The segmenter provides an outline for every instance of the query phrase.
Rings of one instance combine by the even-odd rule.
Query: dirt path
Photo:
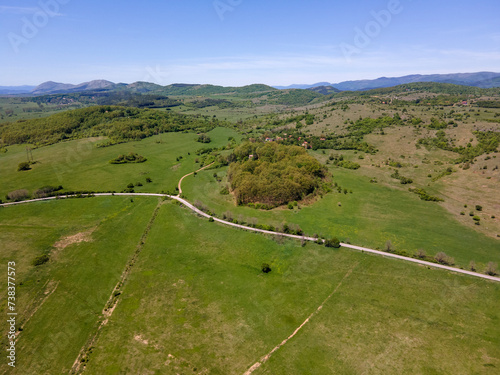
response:
[[[263,357],[262,357],[260,361],[255,363],[251,368],[244,373],[244,375],[250,375],[263,364],[278,350],[283,346],[297,334],[313,317],[321,311],[323,307],[330,298],[335,294],[342,284],[351,274],[354,269],[358,264],[355,264],[344,276],[340,282],[333,291],[314,312],[310,314],[308,318],[287,338],[274,348],[267,354]]]
[[[206,166],[201,168],[198,170],[194,172],[192,172],[183,176],[180,180],[178,184],[178,191],[179,191],[178,195],[179,197],[182,193],[182,189],[181,186],[183,179],[187,177],[205,169],[213,165],[215,162],[212,163]]]
[[[85,369],[85,364],[88,360],[92,348],[98,339],[100,333],[111,317],[120,299],[123,287],[137,260],[143,248],[149,234],[151,228],[157,216],[159,210],[163,202],[160,201],[156,207],[148,224],[138,244],[136,249],[131,258],[126,264],[125,268],[122,273],[120,278],[107,301],[102,311],[102,315],[103,319],[91,336],[87,342],[81,349],[75,361],[74,362],[70,374],[81,374]]]

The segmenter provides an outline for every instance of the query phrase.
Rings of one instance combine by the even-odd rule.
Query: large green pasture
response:
[[[500,284],[344,249],[334,250],[312,243],[302,247],[300,242],[276,239],[223,226],[198,217],[173,202],[166,202],[162,206],[122,292],[114,313],[94,344],[85,372],[89,374],[241,374],[290,335],[336,290],[332,296],[303,329],[253,374],[390,374],[413,373],[460,374],[493,374],[500,366]],[[28,375],[68,373],[80,350],[98,327],[104,305],[140,240],[158,200],[149,198],[98,197],[29,204],[0,209],[1,264],[14,260],[17,264],[19,322],[35,312],[22,331],[18,342],[17,367],[12,371],[2,361],[1,372]],[[59,239],[93,229],[92,241],[71,245],[59,252],[51,246]],[[31,258],[52,250],[50,263],[35,268],[28,263]],[[265,276],[261,271],[262,262],[268,262],[273,270]],[[2,287],[2,312],[6,304]]]
[[[231,195],[220,195],[220,189],[227,183],[224,178],[219,184],[213,176],[214,170],[201,171],[196,177],[189,177],[183,181],[183,194],[191,201],[199,200],[219,216],[230,211],[234,219],[248,221],[253,217],[260,223],[266,223],[276,226],[283,222],[297,224],[309,235],[317,234],[328,237],[336,236],[342,241],[349,241],[356,245],[384,249],[387,241],[391,241],[394,248],[412,254],[421,249],[433,256],[441,251],[454,258],[458,265],[466,267],[472,259],[478,264],[480,271],[489,261],[500,262],[500,241],[486,236],[456,221],[451,214],[437,203],[421,201],[417,195],[404,190],[396,189],[380,184],[370,183],[370,179],[364,176],[360,172],[330,167],[335,180],[341,187],[353,192],[347,194],[334,192],[326,195],[315,203],[292,210],[284,209],[265,211],[235,205]],[[226,168],[215,171],[221,177],[226,175]]]
[[[95,139],[85,139],[61,143],[32,150],[33,159],[37,162],[29,171],[17,172],[18,164],[27,160],[26,146],[9,146],[7,153],[0,153],[0,173],[2,180],[0,187],[0,199],[4,199],[6,193],[19,189],[26,189],[31,192],[46,185],[57,186],[62,185],[66,191],[80,191],[84,190],[101,191],[123,191],[129,183],[135,184],[139,181],[144,186],[135,188],[135,192],[150,192],[173,191],[182,176],[200,167],[195,161],[197,157],[196,151],[205,147],[219,147],[227,145],[229,137],[240,138],[236,132],[226,128],[218,128],[208,133],[213,141],[208,144],[196,143],[196,133],[168,133],[137,141],[104,148],[94,147],[103,140]],[[110,164],[109,161],[119,156],[119,154],[137,153],[148,159],[145,163],[135,164]],[[153,183],[146,183],[146,177],[152,178]]]
[[[68,374],[80,350],[96,327],[101,312],[129,259],[135,250],[157,203],[156,199],[137,198],[131,203],[130,198],[116,197],[103,198],[74,199],[28,204],[0,209],[0,263],[4,271],[5,279],[0,288],[0,310],[3,317],[7,317],[7,262],[15,262],[17,328],[23,328],[17,343],[17,364],[14,371],[9,371],[5,357],[0,363],[0,373],[25,375],[34,374]],[[53,248],[54,244],[64,238],[88,231],[92,232],[91,241],[72,244],[63,249]],[[35,268],[31,263],[36,257],[47,253],[51,255],[49,262]],[[2,349],[7,344],[7,327],[5,322],[2,326]]]
[[[199,218],[172,203],[162,207],[141,255],[123,292],[123,297],[95,346],[86,373],[91,374],[242,374],[300,326],[337,287],[336,292],[303,329],[253,374],[391,374],[414,373],[459,374],[471,373],[492,374],[500,366],[499,285],[402,262],[344,250],[332,250],[312,243],[302,248],[298,242],[273,240],[260,235],[232,229]],[[261,262],[268,262],[273,270],[265,276],[260,270]]]

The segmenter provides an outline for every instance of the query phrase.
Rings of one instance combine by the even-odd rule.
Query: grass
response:
[[[178,374],[241,374],[293,332],[325,299],[352,269],[351,274],[319,313],[286,345],[273,355],[255,374],[359,373],[388,374],[413,373],[491,373],[491,366],[500,366],[498,311],[500,287],[492,283],[341,249],[335,251],[312,243],[302,248],[299,243],[290,241],[280,243],[259,235],[235,230],[202,220],[171,203],[162,208],[113,316],[94,347],[86,372],[92,374],[139,373]],[[268,262],[273,270],[265,276],[260,269],[261,262]]]
[[[485,373],[500,365],[499,316],[500,284],[343,249],[334,250],[315,244],[300,245],[297,241],[281,240],[222,226],[200,218],[172,202],[163,205],[126,283],[122,288],[117,308],[94,344],[85,373],[92,374],[139,373],[184,374],[225,374],[242,373],[292,333],[338,287],[337,292],[298,334],[270,358],[255,374],[358,373],[390,374],[409,373]],[[149,221],[157,200],[152,198],[101,197],[47,202],[0,209],[0,238],[3,243],[2,262],[17,261],[19,323],[38,308],[21,333],[17,348],[18,370],[23,374],[68,373],[81,348],[95,331],[101,319],[102,309]],[[35,268],[27,262],[62,237],[85,231],[93,227],[92,241],[72,245],[56,253],[52,250],[50,263]],[[272,271],[266,275],[261,272],[261,263],[269,263]],[[8,371],[5,362],[0,370]]]
[[[8,192],[19,189],[26,189],[32,192],[46,185],[56,186],[61,185],[68,191],[80,190],[105,191],[123,191],[129,183],[135,184],[140,181],[144,186],[135,188],[136,192],[150,192],[173,191],[182,176],[199,168],[195,162],[197,150],[204,147],[221,147],[227,145],[229,136],[239,139],[238,133],[226,128],[217,128],[209,133],[212,143],[204,144],[196,142],[196,133],[168,133],[145,139],[139,142],[131,142],[104,148],[96,148],[95,144],[103,141],[98,139],[85,139],[61,143],[33,150],[33,157],[36,162],[29,171],[17,172],[17,165],[26,160],[26,146],[11,146],[6,153],[0,153],[0,173],[2,177],[2,183],[0,187],[0,199],[3,199]],[[148,159],[146,163],[117,165],[108,162],[122,154],[128,154],[134,152]],[[146,183],[146,177],[152,178],[152,183]],[[180,160],[175,160],[182,156]]]
[[[111,198],[75,199],[29,204],[0,209],[0,240],[2,247],[0,254],[1,264],[5,265],[10,261],[16,261],[16,294],[17,328],[24,326],[17,343],[17,364],[15,373],[22,374],[68,373],[81,348],[95,327],[105,303],[137,245],[156,204],[156,200],[136,198],[131,203],[130,198],[109,197]],[[56,249],[52,246],[60,239],[93,229],[92,241],[73,244],[63,249]],[[49,253],[51,261],[41,266],[35,267],[31,265],[32,260],[43,253]],[[6,317],[6,284],[1,285],[1,313]],[[9,373],[6,361],[1,361],[0,373]],[[6,344],[6,335],[2,335],[2,347]]]
[[[422,373],[429,374],[493,374],[500,366],[500,285],[487,281],[344,249],[334,250],[310,243],[303,248],[300,243],[231,229],[198,217],[170,202],[161,208],[122,292],[117,308],[95,343],[86,372],[90,374],[142,373],[169,374],[241,374],[291,334],[338,286],[334,295],[301,331],[253,374],[363,373],[378,374]],[[495,196],[498,171],[493,171],[497,155],[487,160],[484,155],[470,170],[457,172],[433,182],[426,174],[439,175],[454,157],[450,152],[415,148],[415,140],[430,132],[405,127],[385,130],[386,135],[370,135],[366,139],[382,151],[361,160],[354,151],[336,152],[362,165],[358,171],[331,168],[335,182],[353,194],[331,193],[311,205],[268,211],[233,206],[232,197],[218,193],[227,181],[217,183],[212,173],[225,178],[226,168],[200,172],[183,180],[184,195],[192,202],[199,200],[220,216],[230,210],[237,221],[252,219],[277,226],[283,222],[299,224],[308,235],[317,234],[379,249],[390,239],[395,249],[412,253],[422,248],[429,256],[444,251],[462,267],[474,260],[480,273],[489,261],[500,263],[497,239],[488,237],[498,215]],[[18,374],[68,373],[79,352],[101,322],[101,311],[151,219],[157,198],[99,198],[56,201],[0,208],[0,263],[16,260],[18,323],[25,325],[18,342]],[[17,165],[26,159],[25,146],[9,146],[7,153],[0,153],[0,199],[16,188],[32,191],[46,185],[63,185],[66,190],[122,191],[130,183],[142,182],[135,192],[173,191],[180,177],[198,169],[196,149],[226,146],[229,137],[242,138],[232,130],[220,128],[210,132],[211,144],[196,143],[194,133],[171,133],[106,148],[94,148],[99,139],[78,140],[32,150],[36,162],[28,172],[17,172]],[[345,120],[401,111],[391,106],[350,104],[349,111],[311,108],[319,120],[305,130],[315,134],[343,131]],[[422,201],[389,175],[394,172],[382,163],[389,158],[403,163],[400,174],[415,179],[415,185],[447,200],[441,204]],[[460,144],[469,142],[472,126],[483,127],[486,118],[494,113],[482,113],[446,132]],[[145,164],[110,165],[109,160],[133,151],[149,159]],[[92,241],[73,244],[60,251],[52,247],[58,240],[80,233],[91,233]],[[237,119],[260,113],[261,107],[244,113],[207,108],[208,114]],[[408,112],[427,121],[443,112],[436,108],[413,107]],[[481,227],[474,226],[468,212],[481,203]],[[31,261],[42,254],[50,254],[50,262],[34,268]],[[6,285],[0,287],[0,313],[6,314]],[[312,153],[325,163],[330,151]],[[40,115],[17,108],[14,116]],[[261,263],[269,263],[272,271],[264,276]],[[0,372],[10,373],[2,361]],[[379,183],[369,183],[376,176]]]
[[[442,251],[448,255],[454,257],[457,264],[466,267],[472,259],[480,264],[479,270],[490,261],[499,262],[498,240],[487,237],[460,223],[439,204],[421,201],[418,197],[404,189],[396,189],[380,184],[374,184],[359,171],[350,171],[339,168],[331,168],[335,181],[342,187],[353,191],[353,194],[330,193],[320,200],[311,205],[294,210],[282,209],[270,211],[261,211],[246,207],[235,207],[232,196],[220,195],[220,189],[226,182],[218,183],[212,176],[214,171],[202,171],[194,178],[186,178],[183,183],[183,194],[192,201],[200,200],[212,211],[220,216],[227,211],[231,211],[235,219],[248,221],[249,218],[257,218],[258,222],[278,225],[283,222],[298,224],[309,236],[316,233],[327,237],[336,236],[342,241],[350,240],[354,244],[374,248],[384,248],[386,241],[390,240],[395,248],[413,254],[419,249],[424,249],[430,256]],[[216,171],[222,177],[225,171]]]

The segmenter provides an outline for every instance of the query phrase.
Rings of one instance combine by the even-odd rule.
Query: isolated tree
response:
[[[425,259],[426,256],[426,252],[422,249],[418,249],[416,255],[417,257],[421,259]]]
[[[339,239],[336,237],[332,237],[334,238],[326,239],[325,242],[325,246],[328,247],[335,248],[339,248],[341,247]]]
[[[496,263],[490,262],[487,265],[485,272],[488,275],[492,276],[496,276],[497,274],[497,267],[498,267]]]
[[[20,189],[8,193],[6,197],[7,199],[15,201],[20,201],[29,198],[30,194],[29,194],[28,190],[24,189]]]
[[[18,169],[16,170],[20,171],[24,171],[32,169],[30,167],[30,163],[28,162],[21,162],[20,164],[19,162]]]
[[[261,267],[262,271],[262,272],[267,274],[267,273],[271,272],[271,269],[269,264],[267,263],[263,263]]]
[[[447,265],[451,263],[450,260],[451,260],[444,252],[440,252],[436,254],[435,259],[438,263]]]
[[[386,242],[385,247],[385,251],[390,252],[394,251],[393,250],[393,246],[391,241],[389,240],[387,241]]]
[[[475,261],[471,260],[469,264],[469,269],[474,272],[476,271],[476,265]]]

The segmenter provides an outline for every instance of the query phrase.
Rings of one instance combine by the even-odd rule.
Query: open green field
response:
[[[276,240],[257,234],[232,229],[201,219],[173,203],[167,202],[162,205],[136,262],[121,292],[117,307],[95,342],[84,374],[242,374],[290,335],[320,306],[325,304],[296,335],[270,357],[254,374],[399,374],[403,373],[450,374],[494,374],[500,366],[500,286],[495,283],[342,249],[334,250],[313,243],[302,247],[300,242]],[[158,201],[153,198],[143,198],[99,197],[17,206],[0,210],[0,241],[8,245],[2,253],[2,263],[14,259],[29,259],[48,249],[61,238],[94,228],[91,241],[70,245],[60,252],[53,252],[49,263],[35,268],[20,260],[17,279],[24,284],[18,287],[20,321],[25,320],[34,301],[42,302],[19,336],[16,370],[11,371],[2,362],[1,373],[24,374],[49,374],[68,373],[80,349],[93,334],[102,318],[101,310],[136,247]],[[273,271],[266,275],[259,270],[263,262],[269,263]]]
[[[317,234],[328,237],[336,236],[343,242],[349,241],[356,245],[383,249],[387,241],[391,241],[395,249],[404,250],[411,254],[422,249],[432,256],[441,251],[454,258],[458,265],[466,267],[472,259],[482,268],[490,261],[500,262],[499,240],[487,237],[473,229],[474,224],[468,227],[460,223],[445,209],[435,202],[426,202],[404,189],[396,189],[380,184],[374,184],[360,172],[330,167],[335,180],[341,187],[353,192],[348,194],[332,192],[310,205],[292,209],[276,209],[269,212],[241,206],[235,206],[232,195],[221,195],[220,190],[227,183],[224,178],[219,184],[213,176],[214,170],[206,170],[184,180],[183,185],[183,194],[192,202],[198,200],[202,202],[213,212],[220,216],[230,210],[233,218],[242,221],[251,222],[252,218],[258,222],[277,226],[284,222],[298,224],[309,235]],[[220,177],[225,175],[225,169],[215,171]]]
[[[229,136],[239,140],[241,136],[231,129],[218,128],[208,133],[212,140],[208,145],[196,142],[197,135],[193,133],[168,133],[144,139],[142,141],[125,143],[98,149],[94,144],[102,142],[102,139],[86,139],[64,142],[32,150],[33,159],[37,162],[29,171],[17,171],[18,164],[27,160],[25,146],[9,146],[7,153],[0,153],[0,173],[2,180],[0,187],[0,197],[4,198],[8,192],[19,189],[26,189],[30,192],[47,185],[56,186],[62,185],[66,191],[123,191],[129,183],[135,184],[140,181],[143,185],[135,188],[136,192],[150,192],[173,191],[182,176],[199,168],[199,164],[195,164],[197,150],[206,147],[216,148],[227,145]],[[108,162],[122,154],[128,154],[132,152],[141,155],[148,159],[145,163],[116,165]],[[148,177],[152,179],[152,183],[145,183]]]
[[[15,371],[10,371],[5,360],[0,362],[0,373],[25,374],[53,374],[68,373],[80,350],[96,327],[102,309],[129,259],[135,250],[157,204],[155,199],[136,199],[112,197],[101,199],[73,199],[24,205],[0,209],[0,261],[7,277],[7,262],[16,262],[16,296],[17,328],[23,328],[17,343],[17,365]],[[7,305],[6,280],[1,287],[1,313],[5,318]],[[31,262],[42,254],[50,254],[50,262],[34,267]],[[6,345],[7,335],[2,335],[2,348]],[[54,247],[60,240],[65,240],[65,244]],[[76,244],[79,235],[84,241]]]
[[[497,374],[500,367],[500,287],[498,283],[345,249],[333,250],[320,245],[241,231],[202,219],[174,202],[142,197],[127,198],[109,196],[0,207],[0,264],[16,261],[16,290],[17,328],[21,328],[17,345],[17,368],[13,370],[0,361],[0,374],[69,374],[80,353],[86,353],[77,374],[243,374],[292,334],[309,317],[310,321],[252,374]],[[297,224],[309,236],[338,237],[342,242],[383,250],[389,240],[394,250],[412,255],[421,250],[431,257],[441,251],[454,258],[455,266],[469,270],[471,260],[483,274],[489,262],[500,263],[499,150],[479,155],[468,168],[456,163],[457,153],[419,144],[419,138],[436,136],[438,130],[428,128],[432,117],[445,122],[444,132],[448,140],[459,146],[478,145],[474,130],[497,132],[500,110],[464,106],[418,105],[411,101],[427,94],[411,93],[393,102],[393,95],[346,97],[344,103],[322,103],[265,118],[255,116],[287,109],[277,105],[236,108],[178,106],[173,110],[234,121],[241,134],[229,128],[217,128],[208,133],[212,143],[198,143],[196,133],[165,133],[138,141],[97,148],[106,138],[77,139],[31,150],[35,162],[29,171],[17,171],[18,164],[27,160],[25,144],[0,147],[0,200],[13,190],[26,189],[31,193],[42,187],[63,185],[63,191],[122,191],[132,182],[137,193],[174,193],[180,178],[202,167],[199,148],[224,148],[232,139],[273,137],[273,131],[296,131],[295,119],[289,125],[275,120],[299,114],[314,114],[313,124],[300,123],[301,137],[345,134],[358,118],[402,115],[397,125],[377,128],[360,138],[379,150],[373,154],[350,150],[309,150],[310,154],[326,165],[343,192],[334,191],[312,201],[266,211],[234,205],[233,196],[220,194],[227,185],[227,167],[204,170],[183,179],[183,196],[196,206],[204,206],[219,217],[274,226]],[[0,102],[0,114],[20,117],[40,116],[35,103]],[[110,164],[109,160],[134,152],[148,159],[144,164]],[[407,190],[409,186],[424,188],[429,194],[444,198],[444,202],[426,202]],[[109,318],[103,310],[122,277],[125,281],[115,296],[119,302]],[[333,166],[333,159],[341,154],[344,160],[361,164],[356,171]],[[7,291],[5,282],[0,288],[0,314],[7,315]],[[406,186],[390,175],[396,171],[414,182]],[[49,262],[35,267],[32,261],[46,253]],[[272,266],[269,274],[262,273],[262,263]],[[412,125],[411,118],[420,117],[423,125]],[[482,225],[473,225],[476,214]],[[46,105],[45,111],[59,110]],[[0,341],[6,347],[6,334]],[[451,175],[442,173],[452,167]]]

